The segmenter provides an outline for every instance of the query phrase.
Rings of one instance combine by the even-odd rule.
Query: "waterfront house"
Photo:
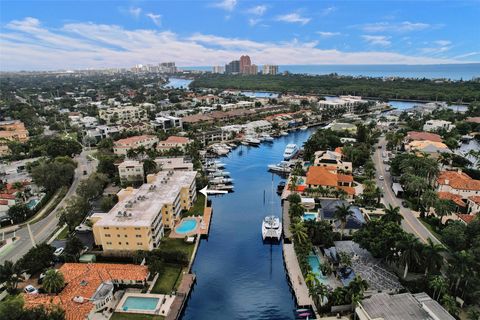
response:
[[[31,295],[27,294],[23,294],[26,308],[31,308],[39,306],[60,305],[65,311],[65,320],[93,319],[95,313],[100,312],[112,306],[110,304],[114,297],[114,292],[118,289],[118,285],[142,287],[146,284],[149,274],[147,266],[142,265],[124,264],[92,263],[85,264],[81,263],[66,263],[58,270],[64,277],[66,286],[57,295],[41,294]]]
[[[468,175],[460,170],[456,171],[444,171],[440,172],[436,182],[437,186],[437,191],[443,192],[447,192],[459,195],[463,199],[465,200],[473,196],[480,196],[480,180],[473,179]]]
[[[337,168],[334,166],[329,167],[317,166],[310,166],[307,172],[306,179],[306,184],[308,188],[317,188],[321,187],[336,191],[340,190],[344,191],[346,195],[349,199],[353,199],[355,195],[355,190],[353,186],[353,176],[348,174],[343,174],[337,173]]]
[[[433,133],[428,132],[408,131],[404,141],[405,145],[413,141],[423,141],[442,142],[442,139],[440,135]]]
[[[426,122],[423,127],[423,131],[435,132],[439,130],[444,130],[448,132],[450,132],[455,126],[451,123],[453,122],[442,120],[436,120],[432,119],[427,121]]]
[[[314,154],[315,158],[314,163],[315,166],[328,167],[335,166],[338,171],[342,171],[346,173],[352,173],[352,162],[343,162],[342,157],[341,149],[338,150],[341,152],[333,151],[316,151]]]
[[[320,202],[319,216],[321,220],[328,221],[334,228],[336,232],[341,232],[341,223],[335,217],[335,213],[338,207],[343,205],[348,206],[349,204],[346,200],[323,199]],[[350,206],[349,213],[350,211],[351,215],[347,217],[346,223],[344,229],[344,235],[350,235],[361,228],[366,222],[364,217],[359,207],[355,206]]]

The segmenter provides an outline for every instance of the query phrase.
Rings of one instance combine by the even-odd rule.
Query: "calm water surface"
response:
[[[261,223],[264,216],[272,211],[271,191],[272,181],[272,174],[267,171],[267,165],[281,161],[285,146],[289,143],[303,144],[315,129],[311,128],[305,131],[297,131],[287,136],[275,139],[274,143],[262,143],[259,148],[242,146],[231,152],[228,157],[219,158],[226,164],[226,171],[230,172],[235,184],[235,192],[224,196],[212,197],[213,214],[212,223],[208,240],[202,240],[192,270],[197,276],[197,281],[187,305],[183,319],[293,319],[294,300],[289,288],[283,263],[281,245],[263,244],[261,236]],[[274,185],[273,202],[273,210],[276,215],[281,215],[280,199],[275,193],[277,184],[281,179],[277,176],[273,176]],[[266,198],[264,203],[264,190]]]

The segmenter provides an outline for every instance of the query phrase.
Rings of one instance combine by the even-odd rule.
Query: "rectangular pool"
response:
[[[141,310],[154,311],[156,308],[160,299],[159,298],[151,297],[139,297],[131,296],[126,299],[122,306],[123,311],[134,310]]]
[[[305,212],[303,215],[303,219],[304,221],[311,220],[316,220],[316,219],[318,215],[316,212]]]

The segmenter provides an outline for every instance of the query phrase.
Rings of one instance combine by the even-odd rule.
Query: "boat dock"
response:
[[[187,300],[193,286],[195,282],[196,276],[192,272],[188,274],[184,274],[181,282],[176,293],[176,295],[169,312],[165,319],[168,320],[174,320],[179,319],[182,312],[184,306]]]
[[[290,222],[289,209],[289,201],[285,201],[284,200],[282,209],[283,219],[283,224],[282,222],[283,227],[283,231],[284,241],[288,243],[291,243],[292,234],[290,230],[291,220]]]
[[[203,225],[201,227],[199,233],[200,236],[208,236],[209,232],[209,229],[211,221],[212,211],[212,207],[205,207],[204,210],[202,222]]]
[[[309,294],[309,291],[303,276],[296,256],[293,244],[289,244],[283,243],[283,254],[289,280],[294,292],[296,299],[297,305],[300,307],[305,307],[312,306],[315,311],[315,306]]]

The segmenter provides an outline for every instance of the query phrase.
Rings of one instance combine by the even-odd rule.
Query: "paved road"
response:
[[[58,225],[58,218],[57,214],[64,205],[67,199],[68,199],[74,195],[80,181],[96,170],[96,160],[90,160],[86,157],[94,151],[82,151],[82,153],[75,158],[78,164],[72,184],[64,197],[54,210],[51,211],[48,216],[33,224],[31,224],[31,229],[36,243],[46,242],[56,229]],[[29,234],[26,226],[16,230],[15,234],[18,240],[4,249],[0,254],[0,264],[7,260],[14,261],[14,262],[18,260],[33,247]],[[5,237],[12,237],[13,233],[5,234]],[[88,175],[84,175],[84,170],[87,170]]]
[[[379,138],[379,144],[383,148],[375,150],[374,161],[377,172],[376,181],[377,179],[377,185],[383,188],[383,197],[382,202],[386,205],[390,204],[396,207],[400,207],[400,212],[404,218],[402,221],[402,226],[404,230],[417,236],[422,242],[426,243],[428,238],[431,238],[434,243],[440,244],[440,241],[434,237],[426,227],[422,224],[411,210],[402,206],[401,200],[396,197],[391,188],[392,182],[390,173],[385,170],[386,166],[383,162],[382,153],[386,148],[386,142],[384,137]],[[383,176],[385,180],[380,180],[378,176]]]

